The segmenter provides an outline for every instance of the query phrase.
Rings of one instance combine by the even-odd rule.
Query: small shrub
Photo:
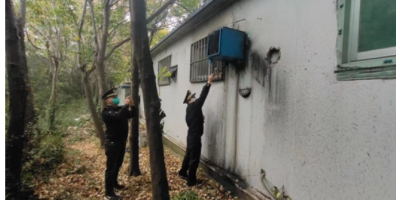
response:
[[[23,167],[22,179],[25,184],[31,183],[33,179],[37,176],[42,176],[40,175],[48,176],[55,167],[63,161],[64,157],[65,150],[64,145],[62,141],[62,136],[58,135],[49,134],[41,137],[40,141],[35,148],[28,152],[28,157],[27,161]]]
[[[198,195],[193,191],[191,190],[187,190],[179,194],[174,196],[172,199],[173,200],[199,200]]]
[[[54,167],[54,163],[55,164],[61,163],[65,151],[63,142],[62,141],[62,137],[57,135],[48,135],[44,137],[36,155],[35,154],[36,158],[45,160],[42,162],[49,165],[48,167]]]

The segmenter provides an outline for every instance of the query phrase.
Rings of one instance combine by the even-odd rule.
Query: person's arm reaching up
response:
[[[206,99],[209,92],[209,90],[211,86],[211,84],[214,78],[214,73],[210,75],[209,75],[207,84],[204,86],[200,95],[199,99],[198,99],[193,103],[197,106],[195,107],[200,107],[200,109],[203,105]]]

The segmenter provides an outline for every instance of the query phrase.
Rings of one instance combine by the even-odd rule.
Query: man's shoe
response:
[[[193,183],[194,182],[187,182],[187,186],[191,187],[194,186],[200,185],[204,182],[201,180],[197,180],[197,181]]]
[[[186,173],[183,173],[179,172],[178,174],[180,178],[183,178],[181,179],[187,180],[188,176]]]
[[[121,185],[117,183],[118,184],[114,185],[114,188],[118,190],[124,189],[126,187],[123,185]]]
[[[122,197],[115,194],[113,195],[107,195],[102,199],[107,200],[121,200],[122,198]]]

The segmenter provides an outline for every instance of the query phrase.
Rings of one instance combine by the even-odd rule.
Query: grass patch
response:
[[[195,191],[190,190],[186,190],[172,197],[172,200],[199,200],[197,193],[193,192]]]

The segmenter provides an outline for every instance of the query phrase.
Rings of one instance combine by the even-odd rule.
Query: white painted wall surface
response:
[[[337,26],[335,1],[307,0],[303,1],[291,0],[240,0],[199,27],[193,27],[193,31],[171,46],[153,57],[155,72],[158,68],[158,61],[172,54],[172,65],[178,65],[176,82],[172,81],[171,85],[161,87],[162,109],[166,112],[165,125],[165,133],[186,145],[187,128],[184,120],[186,106],[182,102],[187,90],[200,94],[204,83],[189,83],[190,63],[190,45],[217,28],[223,26],[234,27],[248,33],[252,42],[251,51],[264,57],[270,46],[280,46],[282,53],[281,60],[271,68],[271,76],[263,77],[264,86],[253,78],[258,72],[252,69],[250,60],[245,72],[239,75],[233,70],[233,66],[227,67],[225,80],[213,83],[203,110],[205,117],[205,132],[202,139],[203,143],[202,155],[224,168],[237,174],[262,193],[266,193],[260,182],[260,169],[264,169],[269,180],[278,187],[285,185],[286,192],[295,200],[347,199],[359,199],[370,200],[395,198],[395,80],[337,81],[334,72],[336,64],[336,40]],[[239,95],[237,89],[246,87],[252,87],[251,96],[246,99]],[[236,23],[232,26],[232,22],[242,19],[246,20]]]

